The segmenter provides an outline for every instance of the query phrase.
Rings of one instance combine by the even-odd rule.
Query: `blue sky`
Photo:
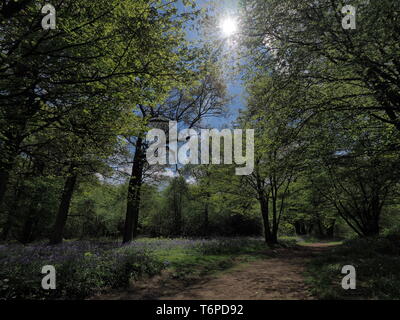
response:
[[[227,116],[222,117],[218,118],[213,118],[208,120],[208,124],[214,128],[220,128],[231,124],[237,117],[239,113],[239,110],[244,108],[245,104],[245,91],[242,82],[238,76],[236,79],[227,80],[226,85],[227,83],[228,94],[233,98],[231,102],[228,106],[228,112]],[[196,0],[196,4],[200,7],[206,7],[210,5],[216,6],[217,12],[221,15],[234,15],[238,10],[238,0]],[[195,41],[199,39],[199,35],[194,32],[188,32],[188,40]]]

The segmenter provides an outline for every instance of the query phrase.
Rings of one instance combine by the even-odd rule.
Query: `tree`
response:
[[[7,18],[0,27],[3,35],[0,44],[2,53],[0,63],[2,93],[1,97],[0,138],[0,148],[3,156],[0,160],[0,204],[4,196],[9,179],[19,157],[27,156],[53,168],[61,166],[55,173],[66,178],[51,243],[60,243],[74,188],[79,175],[93,174],[112,153],[124,126],[137,133],[142,125],[132,112],[138,104],[150,105],[161,102],[171,87],[169,82],[181,80],[193,71],[183,73],[178,70],[188,69],[187,51],[181,26],[194,13],[178,13],[175,0],[166,4],[162,1],[99,1],[88,4],[84,1],[76,0],[67,3],[60,1],[54,3],[59,17],[56,30],[43,31],[40,24],[40,15],[34,3],[26,2],[18,10],[20,14]],[[10,12],[12,6],[5,3],[2,8]]]
[[[201,236],[209,236],[209,231],[210,209],[212,203],[211,199],[212,195],[215,191],[213,188],[213,181],[215,178],[213,175],[214,169],[213,165],[209,164],[210,165],[189,165],[185,166],[183,174],[195,179],[196,183],[196,188],[192,190],[192,196],[196,202],[200,204],[203,208],[201,232]]]
[[[175,88],[171,90],[170,95],[167,100],[157,106],[152,107],[141,105],[139,107],[142,119],[148,123],[150,127],[155,127],[166,128],[169,121],[175,121],[186,126],[190,129],[200,126],[203,120],[208,117],[220,115],[222,113],[226,103],[226,93],[224,84],[219,78],[217,72],[206,69],[196,76],[201,78],[199,81],[189,81],[190,88]],[[127,208],[123,238],[124,243],[132,241],[137,235],[137,227],[139,219],[140,199],[140,192],[144,176],[144,170],[146,163],[146,152],[149,142],[145,140],[145,130],[133,138],[128,136],[128,140],[134,145],[135,151],[132,168],[132,173],[130,177],[128,193]]]
[[[311,179],[325,199],[332,205],[347,224],[360,236],[373,236],[379,234],[380,228],[380,218],[383,209],[394,195],[394,191],[397,186],[399,176],[397,152],[393,150],[393,142],[399,139],[398,131],[389,125],[383,124],[378,120],[350,113],[345,117],[341,115],[336,123],[325,117],[320,116],[312,124],[312,130],[308,133],[313,135],[311,148],[311,157],[308,162]]]
[[[242,4],[244,16],[242,42],[250,57],[247,70],[249,75],[256,73],[268,74],[269,81],[260,82],[255,97],[267,96],[258,106],[256,110],[265,110],[272,104],[279,106],[291,117],[290,128],[295,128],[300,138],[295,141],[304,151],[298,163],[300,168],[328,203],[336,208],[340,216],[360,235],[373,235],[379,233],[379,222],[382,209],[393,193],[397,177],[397,169],[393,161],[396,157],[393,152],[398,149],[398,136],[390,127],[400,130],[398,100],[400,91],[398,86],[399,48],[397,44],[398,30],[396,25],[399,2],[389,0],[373,4],[368,1],[356,1],[350,4],[357,7],[357,30],[346,30],[342,25],[343,16],[341,10],[344,5],[342,1],[322,1],[312,2],[243,0]],[[312,206],[313,196],[307,206]]]
[[[243,116],[244,124],[256,130],[256,137],[255,146],[256,152],[254,173],[242,179],[245,184],[252,189],[260,205],[261,214],[263,219],[265,239],[268,244],[277,244],[279,227],[284,212],[290,185],[298,174],[302,167],[300,162],[304,147],[299,136],[299,130],[302,126],[302,120],[297,113],[289,110],[287,106],[299,98],[289,90],[280,92],[277,96],[273,90],[273,82],[270,76],[257,73],[248,81],[248,90],[249,94],[246,112]]]
[[[32,0],[22,0],[18,1],[3,1],[1,8],[0,13],[4,18],[8,19],[17,15],[29,5],[34,1]]]
[[[188,188],[187,184],[185,180],[182,176],[177,176],[179,177],[174,178],[169,186],[166,190],[167,210],[171,225],[171,236],[178,236],[182,235],[184,221],[184,217],[183,212],[186,208],[185,202],[187,202],[188,194]]]
[[[182,38],[176,36],[181,20],[175,18],[178,9],[174,8],[175,0],[166,5],[159,1],[97,1],[89,4],[85,1],[77,0],[66,2],[61,0],[53,3],[59,16],[56,30],[42,31],[40,12],[33,2],[19,2],[24,8],[18,15],[4,20],[0,27],[2,34],[0,41],[1,54],[0,58],[1,88],[4,88],[0,97],[1,103],[0,130],[0,145],[2,156],[0,160],[0,204],[4,196],[9,177],[18,156],[33,153],[38,145],[35,137],[41,133],[41,143],[46,144],[44,131],[59,128],[59,124],[72,113],[87,113],[87,105],[97,105],[98,112],[110,116],[110,124],[115,118],[115,113],[126,116],[123,110],[132,109],[135,104],[153,99],[161,91],[156,89],[166,87],[165,80],[174,77],[177,64],[182,65],[185,61],[175,59],[179,53],[179,43]],[[142,90],[138,83],[146,82],[146,89]],[[10,9],[13,5],[6,3],[2,8]],[[178,50],[171,55],[171,47]],[[47,135],[49,142],[53,136]],[[182,20],[188,16],[183,14]]]
[[[356,7],[356,30],[347,30],[342,26],[344,2],[339,0],[328,0],[309,2],[269,0],[242,0],[244,14],[243,31],[243,39],[253,56],[252,61],[274,75],[277,87],[286,85],[290,82],[297,82],[307,93],[306,103],[302,107],[307,110],[326,111],[357,110],[382,121],[391,124],[400,130],[399,113],[400,88],[399,83],[400,52],[398,44],[399,35],[398,24],[399,2],[391,0],[376,2],[360,0],[350,3]],[[322,85],[327,89],[322,96],[320,89]]]
[[[313,178],[312,171],[304,170],[291,186],[289,192],[287,210],[288,211],[284,221],[292,224],[297,235],[315,235],[319,238],[334,238],[335,234],[335,230],[339,217],[334,206],[321,194],[320,190],[327,190],[328,186],[322,183],[329,181]]]

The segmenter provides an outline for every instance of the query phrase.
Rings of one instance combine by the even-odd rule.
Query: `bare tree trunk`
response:
[[[301,226],[300,222],[296,221],[295,223],[294,221],[293,227],[294,225],[296,235],[301,235]]]
[[[271,231],[269,217],[269,198],[264,195],[260,195],[259,199],[263,221],[264,231],[265,242],[270,245],[274,243]]]
[[[325,234],[322,226],[321,221],[318,215],[317,219],[318,218],[317,222],[318,232],[318,237],[320,238],[324,238],[325,236]]]
[[[206,196],[206,202],[204,210],[204,214],[203,229],[203,236],[207,237],[208,236],[209,218],[209,205],[210,193],[207,193]]]
[[[301,225],[301,231],[302,229],[301,234],[303,235],[307,235],[308,231],[307,233],[307,228],[306,223],[302,222]]]
[[[0,168],[0,206],[2,205],[4,196],[5,196],[7,186],[9,179],[9,171],[4,168]]]
[[[12,145],[4,146],[0,149],[1,156],[0,159],[0,210],[1,210],[5,195],[7,190],[7,186],[9,181],[10,175],[14,167],[18,153],[19,148],[20,144],[20,139],[16,139]]]
[[[380,231],[379,221],[379,217],[374,216],[367,221],[362,231],[363,235],[366,237],[373,237],[379,235]]]
[[[6,193],[7,189],[8,181],[9,183],[10,174],[14,166],[14,162],[15,160],[16,159],[11,156],[9,157],[5,157],[4,159],[0,159],[0,210],[3,203],[4,197]]]
[[[381,200],[379,196],[376,194],[374,194],[371,199],[370,211],[368,212],[363,212],[363,216],[367,218],[365,223],[363,232],[365,236],[369,237],[371,236],[375,236],[379,235],[380,231],[380,219],[382,208],[385,200]]]
[[[273,244],[277,244],[278,242],[278,235],[277,237],[278,231],[277,213],[277,209],[276,202],[277,200],[274,196],[272,199],[273,214],[272,225],[271,240]]]
[[[307,233],[307,231],[305,223],[302,221],[298,221],[294,223],[294,226],[296,231],[296,235],[306,235]]]
[[[37,218],[37,213],[35,212],[31,212],[27,218],[26,218],[20,239],[20,242],[24,244],[28,244],[34,240],[34,231],[38,221]]]
[[[71,167],[70,174],[66,179],[57,215],[55,225],[54,223],[52,234],[50,240],[50,244],[54,245],[62,243],[64,230],[67,220],[70,204],[76,183],[77,179],[77,175]]]
[[[9,234],[14,224],[14,220],[13,214],[14,214],[19,211],[18,210],[21,197],[21,192],[20,188],[17,183],[13,197],[13,203],[11,207],[8,211],[6,220],[0,239],[4,241],[7,240]]]
[[[182,234],[182,200],[181,195],[178,195],[176,190],[174,190],[174,230],[173,235],[176,236],[181,236]]]
[[[129,183],[127,202],[127,208],[124,228],[123,237],[123,243],[128,243],[132,241],[137,235],[138,223],[139,219],[140,201],[140,192],[142,184],[145,157],[143,145],[143,140],[140,136],[137,140],[135,154],[133,162],[132,172]]]
[[[277,200],[278,202],[277,195],[277,189],[273,187],[272,190],[272,224],[271,239],[271,243],[273,244],[277,244],[278,242],[278,235],[277,237],[278,229],[279,229],[277,215],[278,217],[277,206]]]
[[[3,229],[2,232],[0,239],[4,241],[8,240],[7,239],[13,224],[12,222],[10,213],[9,213]]]
[[[328,228],[327,226],[326,233],[327,238],[331,239],[334,238],[335,235],[334,232],[336,221],[335,219]]]

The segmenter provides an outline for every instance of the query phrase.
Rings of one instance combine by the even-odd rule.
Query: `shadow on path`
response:
[[[307,261],[329,249],[330,245],[325,243],[316,243],[299,246],[294,249],[277,249],[270,252],[266,258],[252,262],[239,264],[221,273],[206,277],[194,284],[188,285],[182,281],[171,279],[170,275],[166,272],[154,278],[137,282],[125,291],[96,296],[91,299],[100,300],[145,300],[149,299],[154,300],[309,300],[313,299],[304,280],[305,265]]]

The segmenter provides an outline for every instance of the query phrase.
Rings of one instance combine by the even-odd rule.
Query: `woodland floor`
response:
[[[172,279],[167,272],[153,278],[133,283],[131,287],[124,291],[117,291],[92,297],[96,300],[182,300],[312,300],[313,298],[305,282],[304,275],[306,263],[320,254],[324,251],[329,250],[330,245],[325,243],[314,243],[300,246],[294,249],[277,249],[263,258],[248,262],[239,262],[231,268],[203,278],[193,283]]]

